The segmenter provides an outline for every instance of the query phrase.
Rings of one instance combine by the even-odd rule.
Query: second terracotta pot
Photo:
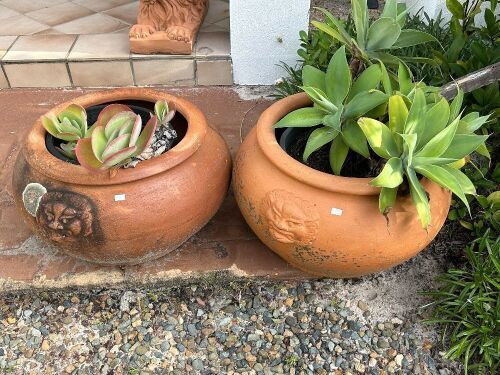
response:
[[[378,210],[378,188],[369,185],[370,178],[350,178],[335,176],[317,171],[300,163],[287,154],[278,143],[273,125],[292,110],[312,105],[306,94],[298,94],[277,102],[262,114],[257,125],[246,138],[237,155],[233,175],[233,182],[236,199],[246,221],[261,240],[271,249],[297,268],[312,274],[329,277],[356,277],[387,269],[412,257],[426,247],[438,233],[447,217],[451,198],[451,193],[425,178],[422,183],[429,196],[433,221],[427,231],[422,229],[416,210],[409,195],[401,197],[386,219]]]
[[[108,173],[92,174],[82,167],[60,160],[50,153],[46,146],[46,133],[39,119],[33,126],[18,157],[15,168],[13,182],[14,197],[19,209],[34,231],[63,251],[75,257],[94,262],[119,265],[134,264],[157,258],[175,249],[204,226],[217,211],[226,194],[230,180],[231,162],[229,151],[223,139],[210,127],[201,111],[188,101],[166,93],[138,88],[131,88],[92,93],[54,107],[53,112],[58,113],[72,102],[87,108],[103,104],[118,103],[138,105],[151,111],[156,100],[166,100],[177,113],[172,122],[180,137],[180,142],[167,152],[155,158],[141,162],[136,168],[120,169],[113,178]]]

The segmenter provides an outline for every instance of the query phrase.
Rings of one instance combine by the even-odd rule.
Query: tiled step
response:
[[[233,84],[229,37],[229,32],[200,32],[192,55],[141,55],[129,53],[128,33],[94,34],[75,35],[67,34],[45,34],[14,36],[0,36],[0,88],[31,87],[94,87],[167,85],[175,86],[229,85]]]

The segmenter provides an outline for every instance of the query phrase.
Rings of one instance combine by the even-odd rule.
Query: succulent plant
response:
[[[155,104],[154,108],[155,114],[157,117],[160,124],[161,125],[165,125],[169,123],[171,121],[175,114],[175,110],[169,110],[168,102],[164,101],[157,101]]]
[[[352,10],[352,15],[356,32],[356,36],[351,35],[344,27],[342,22],[325,9],[319,8],[329,20],[331,25],[316,21],[311,22],[314,26],[331,36],[335,40],[339,42],[347,48],[354,61],[361,61],[367,63],[374,60],[380,60],[387,64],[398,66],[403,60],[407,62],[433,62],[424,58],[397,57],[391,54],[391,50],[412,46],[432,41],[437,42],[436,38],[429,34],[421,31],[403,28],[406,21],[407,12],[405,4],[398,4],[396,0],[387,0],[380,18],[370,23],[367,5],[367,0],[351,0]]]
[[[423,228],[427,228],[431,222],[431,214],[428,198],[417,174],[422,175],[454,193],[469,208],[466,194],[476,194],[475,187],[468,177],[453,165],[483,145],[488,136],[473,134],[488,120],[488,116],[479,117],[478,113],[472,113],[462,118],[460,113],[463,97],[463,91],[449,104],[443,97],[435,103],[428,104],[423,89],[417,88],[407,97],[397,94],[390,97],[388,108],[389,118],[387,125],[375,119],[365,117],[358,120],[358,124],[365,135],[372,150],[380,157],[388,160],[380,174],[369,183],[374,186],[381,187],[379,206],[381,213],[386,214],[395,203],[398,190],[406,178],[409,189]]]
[[[289,113],[276,124],[274,128],[291,127],[314,127],[322,125],[311,133],[302,156],[305,162],[313,152],[331,142],[330,151],[330,164],[334,173],[339,175],[345,160],[350,149],[368,158],[370,154],[366,139],[356,121],[359,117],[367,114],[371,117],[378,116],[383,117],[387,112],[387,102],[392,91],[392,85],[383,63],[371,65],[360,74],[353,82],[351,72],[348,65],[344,46],[337,50],[330,62],[326,73],[312,66],[304,66],[303,71],[303,89],[314,103],[313,107],[302,108]]]
[[[79,163],[84,167],[93,172],[99,172],[111,169],[115,169],[125,164],[135,156],[139,155],[150,145],[157,126],[157,117],[153,115],[142,131],[142,121],[140,116],[131,111],[129,107],[119,104],[112,104],[102,110],[96,122],[89,131],[89,138],[83,138],[78,141],[75,152]]]
[[[42,124],[48,133],[50,133],[55,138],[68,142],[60,144],[60,151],[69,158],[75,159],[76,157],[74,151],[78,140],[85,137],[87,133],[87,115],[84,108],[75,104],[71,104],[57,115],[52,112],[41,118]]]

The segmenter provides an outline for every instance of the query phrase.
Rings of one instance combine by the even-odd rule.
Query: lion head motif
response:
[[[313,205],[289,192],[282,190],[275,190],[268,193],[263,200],[262,205],[262,211],[263,219],[268,228],[269,233],[273,239],[283,243],[305,245],[311,244],[316,238],[319,226],[319,214]]]
[[[76,193],[63,191],[50,191],[43,195],[39,203],[36,218],[46,236],[50,239],[56,242],[75,242],[83,238],[91,236],[95,230],[93,207],[89,199],[82,195]]]

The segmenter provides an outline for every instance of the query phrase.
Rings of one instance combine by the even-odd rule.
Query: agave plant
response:
[[[101,172],[110,169],[115,169],[125,164],[135,156],[139,155],[150,145],[157,126],[157,117],[153,115],[142,131],[142,121],[140,116],[131,111],[129,107],[119,104],[112,104],[102,110],[96,122],[90,130],[90,137],[80,139],[77,144],[75,152],[79,163],[84,167],[93,172]]]
[[[305,162],[311,154],[326,144],[331,143],[330,150],[330,164],[334,173],[339,175],[345,160],[350,149],[368,158],[370,154],[366,139],[356,121],[361,116],[368,114],[372,117],[378,115],[382,117],[386,114],[387,102],[392,91],[392,85],[383,63],[371,65],[360,74],[353,82],[351,73],[347,60],[344,45],[336,51],[329,64],[326,73],[312,66],[304,66],[303,71],[303,89],[314,103],[313,107],[301,108],[290,113],[276,124],[274,128],[291,127],[314,127],[322,125],[311,133],[306,145],[303,156]],[[408,90],[412,89],[408,84]]]
[[[379,156],[387,161],[381,173],[369,183],[374,186],[381,187],[379,199],[379,208],[381,213],[386,214],[395,203],[398,190],[406,178],[412,199],[415,205],[423,228],[427,228],[431,222],[430,206],[427,195],[418,178],[418,174],[422,175],[454,193],[470,209],[466,194],[476,194],[475,187],[466,175],[453,165],[463,159],[484,143],[488,136],[473,134],[488,120],[488,116],[479,117],[476,113],[461,118],[460,111],[463,98],[463,91],[449,104],[443,97],[436,103],[428,104],[423,90],[418,88],[413,91],[411,106],[407,105],[409,99],[399,94],[390,97],[388,107],[389,119],[387,125],[373,118],[360,118],[358,123],[366,137],[371,149]]]
[[[368,62],[376,60],[380,60],[389,65],[398,66],[403,60],[407,62],[423,62],[432,63],[432,60],[419,57],[397,57],[391,54],[391,50],[412,46],[432,41],[437,42],[436,38],[429,34],[421,31],[403,28],[406,21],[407,12],[405,4],[398,4],[396,0],[387,0],[380,18],[370,23],[367,5],[367,0],[351,0],[352,14],[356,32],[355,36],[351,35],[344,27],[342,22],[325,9],[319,8],[329,20],[331,25],[316,21],[311,22],[314,26],[326,33],[346,47],[355,62]]]
[[[63,154],[72,159],[76,159],[75,150],[77,141],[82,138],[86,137],[88,129],[87,128],[87,115],[84,108],[75,104],[71,104],[57,115],[52,112],[41,118],[42,124],[48,133],[49,133],[54,137],[68,143],[61,143],[60,150]]]

